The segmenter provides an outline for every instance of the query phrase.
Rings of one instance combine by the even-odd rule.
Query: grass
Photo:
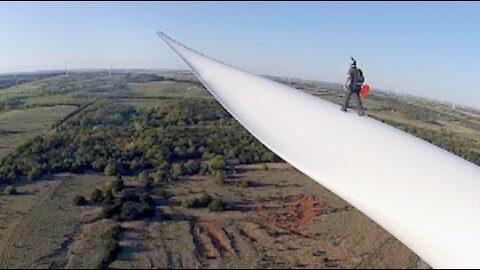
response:
[[[103,73],[79,73],[66,77],[61,75],[38,80],[0,90],[0,111],[6,109],[1,106],[5,102],[7,109],[21,109],[42,106],[50,106],[71,104],[80,105],[98,96],[107,96],[111,97],[128,95],[128,89],[125,88],[126,84],[122,83],[119,76],[108,77]]]
[[[136,108],[141,110],[143,109],[147,109],[156,107],[160,106],[161,102],[161,99],[132,99],[134,98],[131,99],[116,101],[127,106],[132,106]]]
[[[17,191],[15,187],[11,185],[10,185],[6,187],[4,191],[4,194],[7,195],[17,195],[18,192]]]
[[[0,131],[12,131],[19,132],[38,131],[44,129],[48,129],[53,124],[69,113],[76,109],[76,106],[65,105],[59,105],[61,106],[42,107],[20,110],[14,110],[0,113]]]
[[[35,132],[24,132],[22,133],[17,133],[5,135],[0,135],[0,160],[4,157],[11,153],[13,149],[14,149],[23,142],[29,139],[34,137]]]
[[[207,91],[202,87],[197,84],[185,82],[180,83],[173,81],[161,81],[157,82],[137,83],[130,83],[128,84],[134,96],[134,97],[141,98],[150,97],[148,98],[169,97],[208,97],[209,95]]]
[[[26,268],[36,265],[41,268],[48,268],[48,264],[64,260],[67,254],[66,248],[59,250],[59,246],[66,241],[76,228],[84,219],[81,214],[83,207],[71,205],[75,195],[87,196],[92,186],[104,184],[109,178],[89,175],[64,175],[55,177],[49,182],[27,184],[17,188],[19,195],[8,198],[8,202],[3,202],[1,211],[3,215],[9,216],[21,213],[15,221],[9,220],[7,225],[9,233],[1,234],[6,236],[0,248],[0,268]],[[47,257],[38,264],[37,260],[42,257]]]
[[[27,140],[42,132],[49,131],[53,124],[57,122],[65,116],[76,109],[76,106],[55,106],[51,107],[43,107],[20,110],[15,110],[4,112],[0,112],[0,160],[7,155],[16,147]]]
[[[27,83],[5,89],[3,89],[0,93],[0,100],[5,100],[6,98],[17,97],[23,97],[32,95],[40,89],[39,83],[37,82],[29,82],[31,83]]]
[[[67,95],[47,95],[45,96],[40,96],[30,97],[26,99],[25,100],[25,106],[28,107],[43,107],[47,106],[66,105],[79,105],[88,100],[86,99],[80,98]]]

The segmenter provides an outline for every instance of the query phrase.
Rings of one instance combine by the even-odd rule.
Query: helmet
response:
[[[356,64],[356,60],[352,57],[351,56],[352,64],[351,62],[351,67],[356,67],[357,65]]]

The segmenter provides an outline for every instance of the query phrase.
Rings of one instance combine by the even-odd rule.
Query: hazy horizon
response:
[[[263,3],[148,3],[144,2],[98,3],[11,3],[0,3],[0,28],[4,34],[4,40],[0,45],[0,73],[71,69],[107,69],[111,66],[120,69],[188,69],[164,44],[154,32],[160,30],[182,43],[216,59],[254,73],[336,83],[342,82],[348,68],[350,55],[356,57],[366,76],[367,82],[374,88],[452,102],[478,108],[480,103],[480,94],[476,82],[476,67],[480,61],[477,45],[480,39],[475,33],[475,26],[480,24],[480,3],[297,3],[293,2]]]

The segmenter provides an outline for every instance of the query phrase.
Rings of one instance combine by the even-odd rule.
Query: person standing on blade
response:
[[[350,69],[349,69],[346,81],[344,85],[344,89],[348,92],[345,98],[344,104],[341,109],[342,111],[346,112],[348,108],[349,101],[352,96],[356,99],[357,103],[357,108],[359,117],[364,115],[364,111],[360,97],[360,92],[364,79],[363,73],[361,69],[357,68],[356,60],[352,57],[351,59],[352,61]]]

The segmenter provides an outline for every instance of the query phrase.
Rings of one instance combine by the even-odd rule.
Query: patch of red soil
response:
[[[308,230],[308,226],[312,223],[317,216],[323,213],[327,210],[327,204],[324,202],[319,200],[318,197],[311,195],[297,195],[293,196],[289,196],[284,198],[272,200],[261,205],[256,208],[257,214],[269,224],[281,228],[286,229],[292,232],[308,237],[312,236]]]
[[[216,250],[209,236],[207,231],[198,227],[196,227],[194,231],[195,234],[198,240],[200,245],[199,248],[202,254],[203,254],[208,258],[212,258],[216,257]]]
[[[234,254],[235,252],[233,247],[232,246],[231,242],[221,227],[217,224],[213,222],[199,222],[198,225],[201,229],[202,232],[204,232],[210,237],[211,241],[217,250],[222,251],[226,251]]]

